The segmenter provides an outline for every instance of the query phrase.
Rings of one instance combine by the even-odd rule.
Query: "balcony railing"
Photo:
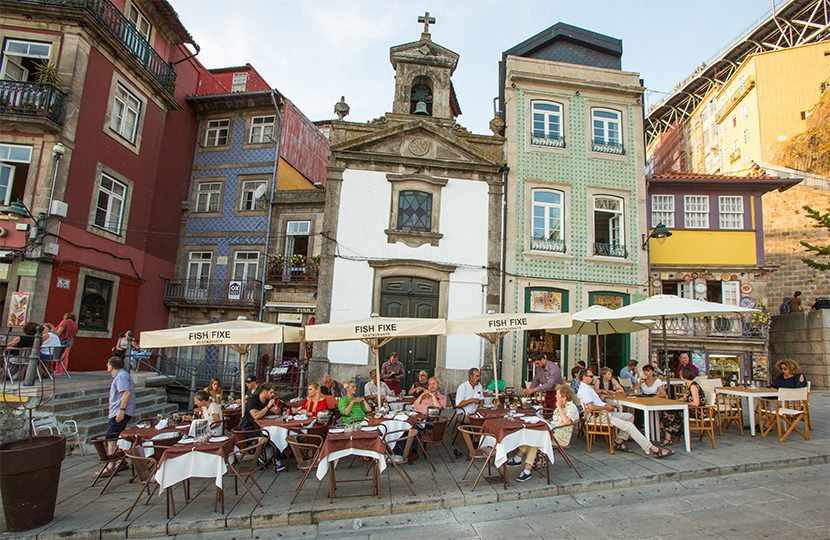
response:
[[[594,255],[623,258],[628,258],[628,252],[626,246],[617,244],[603,243],[594,243]]]
[[[605,153],[619,155],[625,155],[624,147],[622,143],[617,143],[598,141],[592,141],[592,151],[600,153]]]
[[[64,107],[65,93],[53,86],[28,82],[4,80],[0,82],[0,113],[45,118],[61,126]]]
[[[675,336],[700,337],[739,337],[757,339],[766,339],[768,335],[768,329],[766,325],[739,317],[724,317],[710,318],[685,318],[669,319],[665,321],[667,334]],[[658,320],[652,331],[656,333],[662,333],[662,321]]]
[[[150,75],[169,93],[173,94],[176,82],[176,74],[174,68],[163,60],[147,40],[123,14],[117,7],[108,0],[26,0],[32,3],[81,8],[93,17],[102,27],[125,47],[127,51],[139,61]]]
[[[261,280],[190,280],[171,280],[166,284],[164,298],[165,304],[235,306],[254,307],[258,306],[261,298],[262,290]]]
[[[276,265],[270,265],[267,277],[267,283],[272,284],[307,283],[312,284],[316,284],[318,277],[318,266],[313,264],[303,264],[295,266],[284,266]]]
[[[563,253],[566,253],[566,244],[564,240],[537,238],[531,238],[531,249],[534,250]]]
[[[531,143],[534,145],[545,146],[557,148],[565,148],[565,141],[564,137],[551,135],[552,134],[535,134],[531,133]]]

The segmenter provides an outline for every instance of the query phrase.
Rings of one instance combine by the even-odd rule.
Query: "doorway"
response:
[[[392,277],[381,279],[380,317],[389,317],[438,318],[439,282],[422,278],[408,277]],[[401,386],[405,392],[416,381],[419,370],[425,370],[431,376],[435,374],[437,347],[437,336],[426,336],[417,338],[395,339],[380,349],[381,364],[393,352],[397,352],[399,361],[403,362],[405,369],[405,378]]]
[[[591,366],[606,366],[612,369],[617,376],[630,358],[630,334],[609,334],[602,336],[589,336],[589,357]],[[630,301],[629,295],[611,292],[590,292],[589,297],[589,305],[599,305],[611,309],[615,309],[628,305]],[[597,358],[597,338],[599,341],[601,358]]]

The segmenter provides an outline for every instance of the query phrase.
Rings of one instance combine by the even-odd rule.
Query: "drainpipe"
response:
[[[505,165],[502,169],[503,192],[502,197],[501,251],[500,274],[500,312],[505,313],[505,307],[506,281],[507,280],[506,269],[506,261],[507,241],[506,237],[507,227],[507,183],[509,171],[509,167]],[[503,357],[504,341],[502,338],[499,342],[499,372],[503,374]]]

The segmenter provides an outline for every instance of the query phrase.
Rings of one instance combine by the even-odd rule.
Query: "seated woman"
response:
[[[413,383],[408,392],[408,395],[414,396],[418,396],[428,388],[428,374],[426,370],[421,370],[418,375],[418,380]]]
[[[372,411],[371,403],[359,397],[355,397],[356,391],[356,385],[354,381],[350,379],[344,386],[345,395],[339,399],[337,406],[344,424],[350,424],[356,422],[360,422],[365,418],[366,414]]]
[[[194,403],[197,407],[194,411],[194,417],[209,420],[209,426],[217,422],[220,423],[211,429],[212,435],[223,435],[222,413],[222,409],[220,405],[212,400],[207,392],[203,390],[195,393],[194,398]]]
[[[217,377],[213,377],[210,383],[204,390],[215,403],[221,403],[223,396],[223,391],[221,383]]]
[[[56,351],[55,348],[60,348],[62,345],[59,337],[54,333],[55,329],[51,323],[43,323],[43,329],[40,355],[42,360],[46,360],[59,359],[60,355],[60,349]]]
[[[663,398],[667,397],[665,385],[663,381],[658,378],[654,368],[650,363],[642,367],[643,375],[635,389],[635,391],[638,395],[645,396],[655,396]]]
[[[692,406],[696,406],[706,405],[706,399],[704,391],[700,385],[694,380],[697,375],[696,371],[689,367],[685,367],[680,370],[680,375],[685,384],[685,391],[682,399],[688,402]],[[674,438],[683,432],[683,413],[679,411],[660,411],[660,419],[665,436],[665,438],[661,443],[662,446],[667,446],[673,444]]]
[[[551,428],[556,428],[560,426],[569,426],[564,428],[553,431],[553,436],[557,443],[565,448],[569,445],[574,425],[578,422],[580,414],[573,402],[574,393],[570,385],[560,384],[556,389],[556,404],[550,424]],[[517,481],[522,482],[529,480],[532,476],[532,472],[538,451],[537,447],[522,446],[514,457],[507,461],[507,466],[521,466],[524,459],[525,464],[523,472],[517,477]]]
[[[613,369],[606,367],[600,368],[600,377],[594,379],[594,386],[596,391],[600,396],[613,394],[619,392],[625,392],[622,386],[613,374]]]
[[[776,379],[771,383],[771,387],[776,389],[783,388],[802,388],[807,387],[807,382],[805,376],[799,372],[799,365],[794,361],[790,359],[786,359],[776,362],[775,367],[780,373]]]
[[[307,391],[307,397],[302,403],[299,409],[296,409],[295,412],[305,413],[310,416],[315,416],[321,411],[330,409],[330,403],[320,391],[320,385],[315,382],[308,384]]]

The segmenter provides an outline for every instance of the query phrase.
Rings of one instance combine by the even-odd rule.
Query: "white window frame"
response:
[[[286,237],[284,255],[287,259],[294,255],[294,236],[310,236],[310,228],[311,222],[307,220],[292,220],[286,222]]]
[[[195,196],[194,213],[215,213],[221,211],[222,182],[216,181],[203,181],[197,183],[195,187]],[[215,203],[215,208],[211,208]]]
[[[248,78],[248,73],[244,72],[234,73],[232,76],[232,86],[231,93],[241,92],[245,92],[246,90]]]
[[[596,212],[612,213],[617,215],[609,219],[609,226],[608,235],[610,240],[609,244],[613,246],[626,247],[625,237],[625,202],[624,198],[618,196],[603,194],[598,194],[593,196],[592,219],[592,223],[595,223],[595,216]],[[619,209],[617,210],[599,207],[598,202],[599,200],[619,201]],[[597,243],[596,236],[596,230],[594,230],[594,242]]]
[[[228,145],[230,138],[230,119],[225,118],[223,119],[218,119],[208,120],[206,126],[204,144],[205,147],[222,147]],[[222,138],[224,138],[224,142],[220,142]]]
[[[744,229],[744,198],[740,195],[736,196],[719,196],[719,225],[720,229],[735,230],[740,230]]]
[[[135,2],[132,2],[127,11],[127,19],[131,22],[138,32],[141,35],[146,39],[148,43],[152,44],[150,40],[152,35],[152,25],[147,17],[136,7]],[[142,25],[146,25],[146,32],[142,29]]]
[[[98,191],[96,197],[96,204],[93,216],[93,225],[98,228],[108,232],[117,236],[122,236],[122,229],[124,217],[124,212],[128,195],[128,185],[105,173],[101,173],[98,185]],[[98,214],[99,210],[104,210],[104,224],[98,223]],[[104,208],[102,206],[102,194],[107,197]],[[105,181],[111,182],[113,187],[109,188],[104,186]],[[115,189],[116,185],[122,188],[122,193],[118,194]]]
[[[695,295],[694,290],[695,281],[679,281],[677,284],[677,296],[688,299],[694,299]]]
[[[596,144],[607,144],[621,146],[623,141],[622,128],[622,114],[619,110],[596,107],[591,109],[591,141]],[[610,118],[598,117],[596,113],[610,113],[616,116],[616,121]],[[596,128],[595,123],[601,123],[602,134],[602,138],[598,139],[596,135]],[[616,140],[612,140],[611,136],[612,128],[616,124]]]
[[[564,240],[564,229],[565,219],[564,192],[557,190],[541,188],[535,188],[531,190],[531,239],[556,240]],[[536,197],[536,193],[546,193],[559,195],[560,203],[537,202]],[[535,221],[537,208],[541,209],[544,214],[543,236],[536,236],[537,229]],[[555,210],[559,210],[558,223],[558,228],[550,228],[550,221]]]
[[[675,195],[671,194],[652,194],[651,199],[651,228],[657,227],[661,223],[669,228],[675,227]]]
[[[269,115],[267,116],[256,116],[251,119],[251,125],[249,135],[249,144],[262,144],[272,142],[275,124],[275,115]]]
[[[15,173],[16,169],[14,166],[7,163],[0,163],[0,171],[7,171],[5,187],[2,183],[2,173],[0,173],[0,190],[6,190],[2,197],[2,204],[9,205],[11,201],[11,195],[13,190]]]
[[[721,281],[722,295],[721,303],[729,305],[740,306],[741,294],[740,289],[741,281]]]
[[[267,185],[267,181],[262,179],[258,180],[246,180],[241,182],[239,209],[240,212],[251,212],[258,211],[257,205],[258,201],[254,198],[254,194],[259,185]]]
[[[52,44],[30,40],[18,39],[8,39],[4,42],[2,68],[0,70],[0,79],[4,80],[27,81],[29,74],[29,70],[22,66],[19,62],[13,59],[26,58],[36,58],[46,60],[50,60]],[[17,78],[8,76],[9,64],[20,70],[23,73]],[[46,47],[46,52],[32,52],[32,47]]]
[[[233,281],[246,281],[257,280],[259,277],[259,270],[260,252],[256,251],[238,251],[234,253]]]
[[[141,117],[142,101],[121,84],[117,82],[113,98],[112,117],[111,115],[110,127],[114,132],[131,143],[135,143],[136,138]],[[127,121],[128,116],[133,118],[133,125],[130,127]]]
[[[560,139],[564,138],[564,116],[563,112],[564,108],[562,104],[558,102],[541,100],[533,100],[531,103],[531,134],[533,138],[538,137],[548,139]],[[542,122],[542,131],[537,131],[537,122]],[[541,107],[552,107],[557,110],[545,110]],[[557,125],[559,127],[552,127]]]
[[[28,145],[18,145],[14,144],[0,143],[0,161],[31,164],[31,161],[33,147]]]
[[[707,229],[710,227],[709,220],[709,195],[684,195],[684,228],[689,229]]]
[[[207,251],[191,251],[188,255],[188,264],[186,272],[186,282],[189,287],[204,287],[211,278],[213,256],[213,252]]]

